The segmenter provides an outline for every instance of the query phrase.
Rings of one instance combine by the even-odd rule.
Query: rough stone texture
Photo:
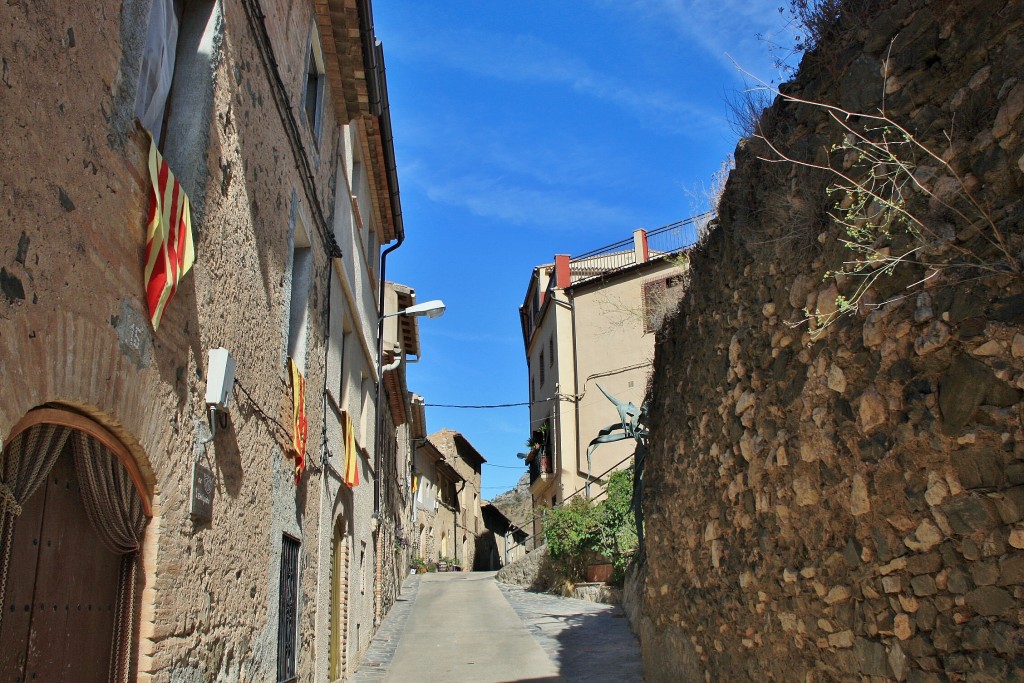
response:
[[[559,576],[548,558],[546,546],[542,546],[523,557],[508,564],[500,569],[496,574],[496,580],[500,582],[524,587],[533,590],[546,591],[561,587]]]
[[[320,445],[324,387],[329,260],[311,211],[314,198],[335,216],[335,181],[353,146],[379,146],[334,117],[330,102],[342,93],[327,91],[319,143],[299,119],[297,144],[315,171],[307,194],[259,53],[241,3],[189,3],[223,12],[208,24],[214,36],[203,92],[186,94],[173,112],[199,112],[192,147],[172,120],[166,158],[185,185],[193,202],[196,264],[179,285],[157,332],[150,327],[143,294],[143,260],[148,203],[147,138],[132,120],[135,91],[150,1],[84,3],[10,2],[0,8],[0,130],[0,321],[0,437],[31,409],[52,401],[85,413],[111,430],[132,454],[153,497],[154,515],[144,537],[134,678],[145,681],[276,680],[280,557],[283,534],[299,538],[298,679],[324,678],[329,611],[318,598],[331,596],[330,551],[319,542],[331,536],[334,518],[343,519],[351,551],[350,574],[335,584],[343,590],[372,581],[374,560],[369,521],[373,485],[364,467],[364,486],[325,497]],[[297,485],[288,451],[286,364],[293,231],[304,225],[313,247],[306,362],[309,468]],[[313,4],[263,1],[267,28],[292,109],[300,113]],[[206,350],[228,347],[237,361],[236,386],[224,426],[204,449]],[[204,454],[217,476],[212,523],[196,525],[189,517],[191,463]],[[373,590],[351,591],[349,625],[362,624],[360,639],[348,638],[348,661],[353,664],[373,633]],[[349,304],[376,321],[372,292],[367,300]],[[364,159],[377,189],[381,178],[377,159]],[[372,434],[362,433],[358,446],[372,450]],[[353,12],[351,28],[358,54],[358,25]],[[376,215],[381,231],[390,219]],[[351,237],[340,220],[334,227]]]
[[[1020,559],[1024,441],[1020,399],[1024,381],[1024,282],[1019,276],[933,267],[971,253],[1002,267],[1018,267],[985,241],[994,234],[976,210],[964,221],[933,201],[911,199],[913,209],[931,229],[918,256],[873,281],[856,314],[840,317],[823,328],[804,311],[830,312],[835,304],[821,297],[851,296],[863,277],[827,276],[852,255],[840,243],[844,230],[829,218],[838,196],[825,193],[832,176],[790,164],[763,164],[770,150],[757,138],[741,141],[714,229],[691,253],[691,280],[678,315],[666,324],[657,346],[651,398],[651,448],[643,493],[648,545],[645,563],[627,584],[626,607],[643,643],[646,680],[908,681],[1017,680],[1024,676],[1020,651],[1024,565]],[[884,86],[886,113],[950,163],[960,177],[920,158],[918,174],[948,201],[959,202],[965,186],[997,227],[1014,261],[1024,246],[1022,215],[1024,131],[1019,80],[1024,67],[1024,6],[1018,1],[902,2],[877,4],[874,15],[844,25],[805,62],[785,91],[801,98],[877,110]],[[842,133],[823,111],[778,100],[762,121],[767,138],[792,157],[851,169],[857,160],[829,152]],[[913,239],[897,231],[874,247],[894,255],[914,246]]]

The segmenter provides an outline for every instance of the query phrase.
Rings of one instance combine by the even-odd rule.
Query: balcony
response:
[[[530,475],[530,482],[531,487],[537,479],[543,476],[550,477],[554,473],[550,456],[544,452],[544,454],[538,453],[529,461]]]
[[[530,481],[531,487],[538,478],[549,479],[554,473],[550,433],[547,422],[540,429],[536,430],[531,434],[529,443],[531,448],[526,458],[530,473]]]

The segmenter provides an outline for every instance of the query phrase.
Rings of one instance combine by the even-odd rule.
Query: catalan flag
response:
[[[292,388],[293,412],[293,439],[292,448],[295,461],[295,481],[298,483],[305,468],[305,460],[308,424],[305,408],[305,381],[293,358],[289,358],[288,362]]]
[[[343,475],[344,483],[350,487],[353,487],[359,484],[359,468],[358,455],[355,444],[354,429],[350,415],[346,411],[345,416],[345,457]]]
[[[181,185],[174,177],[158,149],[155,141],[150,137],[149,169],[151,182],[151,199],[147,232],[145,278],[146,296],[153,328],[157,330],[165,309],[179,282],[191,267],[194,261],[194,253],[189,200]]]

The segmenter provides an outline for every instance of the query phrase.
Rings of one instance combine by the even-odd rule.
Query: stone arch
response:
[[[121,447],[113,450],[124,463],[126,454],[134,465],[133,480],[145,494],[147,513],[150,517],[141,552],[140,613],[145,616],[139,620],[137,672],[146,673],[152,669],[151,654],[155,629],[156,574],[162,510],[160,485],[171,473],[173,458],[151,459],[150,454],[164,454],[172,451],[169,417],[180,413],[180,398],[167,388],[169,383],[162,378],[152,346],[152,334],[143,315],[123,303],[119,321],[101,322],[67,312],[53,314],[44,319],[22,316],[0,322],[5,360],[0,362],[6,376],[0,403],[0,436],[4,437],[3,446],[24,427],[23,420],[37,408],[69,409],[94,423],[93,436],[103,430],[107,438],[97,439],[106,444],[113,438]]]
[[[32,605],[31,617],[5,631],[8,656],[4,663],[5,672],[49,676],[71,663],[60,655],[38,658],[31,643],[40,634],[61,637],[54,629],[78,627],[80,651],[93,667],[84,676],[109,674],[112,679],[126,680],[132,670],[139,671],[139,618],[141,611],[139,572],[143,550],[152,535],[146,532],[147,521],[153,517],[152,488],[146,484],[136,461],[124,443],[107,428],[79,412],[54,404],[32,409],[12,427],[0,452],[6,506],[0,506],[0,596],[5,596],[4,586],[10,585],[9,602]],[[52,620],[47,609],[37,610],[36,603],[66,602],[65,610],[76,600],[89,603],[89,612]],[[56,568],[71,565],[79,581],[48,580]],[[21,643],[27,643],[25,658],[17,656]]]
[[[114,454],[126,469],[140,496],[143,509],[148,518],[153,516],[152,489],[143,476],[134,456],[120,439],[98,422],[76,411],[65,408],[59,402],[30,411],[12,427],[4,443],[9,443],[19,435],[37,425],[44,424],[54,424],[67,427],[86,434],[101,443]]]
[[[129,354],[122,350],[123,341],[115,328],[64,312],[42,321],[20,317],[0,323],[5,355],[16,362],[8,361],[3,364],[6,376],[0,403],[0,434],[7,439],[16,425],[34,408],[50,405],[64,405],[88,417],[116,436],[134,459],[140,474],[158,509],[159,489],[155,472],[160,465],[151,461],[148,454],[169,452],[172,430],[168,428],[168,416],[178,413],[178,407],[170,392],[160,390],[165,385],[154,363],[147,330],[142,331],[141,351]]]
[[[329,662],[330,680],[342,679],[346,673],[349,594],[349,574],[350,550],[349,543],[351,536],[348,532],[345,515],[337,514],[332,529],[331,556],[330,625]]]

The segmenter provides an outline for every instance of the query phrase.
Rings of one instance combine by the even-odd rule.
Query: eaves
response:
[[[563,290],[568,293],[573,294],[593,288],[598,289],[609,284],[622,280],[627,280],[643,274],[644,270],[652,270],[663,265],[671,258],[687,254],[690,249],[687,249],[655,257],[648,261],[634,264],[621,268],[613,270],[576,282]]]

